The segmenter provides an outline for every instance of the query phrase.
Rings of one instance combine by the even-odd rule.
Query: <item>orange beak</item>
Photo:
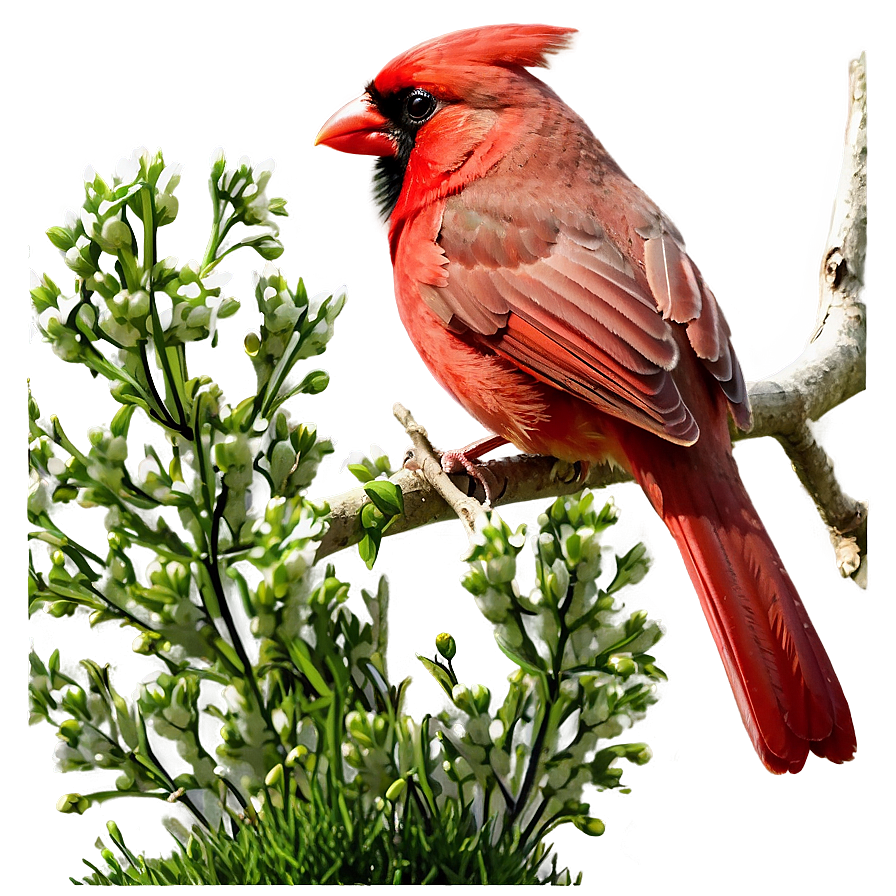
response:
[[[344,152],[380,156],[394,156],[396,151],[395,142],[386,129],[389,122],[378,112],[368,96],[364,94],[348,103],[327,120],[316,137],[315,145],[323,144]]]

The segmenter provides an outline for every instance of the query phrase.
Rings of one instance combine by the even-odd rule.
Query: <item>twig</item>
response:
[[[397,402],[393,407],[393,414],[411,438],[414,448],[414,473],[419,472],[463,523],[468,533],[472,535],[476,518],[483,508],[482,504],[473,497],[464,494],[443,470],[441,464],[432,447],[425,429],[416,422],[408,409]]]
[[[867,217],[866,162],[867,152],[864,56],[850,64],[850,98],[843,163],[830,232],[822,261],[820,298],[815,330],[805,350],[793,363],[774,376],[748,385],[754,423],[750,432],[731,431],[733,440],[774,436],[783,446],[801,482],[807,488],[830,532],[839,570],[864,586],[867,572],[866,547],[867,505],[848,497],[839,486],[830,460],[814,438],[808,424],[865,389],[866,327],[865,308],[859,297],[864,273]],[[403,491],[405,514],[390,526],[388,535],[460,516],[469,531],[485,495],[466,474],[445,475],[424,431],[406,409],[397,404],[394,410],[414,442],[418,471],[400,470],[392,479]],[[498,482],[494,506],[573,493],[584,487],[599,488],[631,479],[624,471],[609,465],[593,465],[584,484],[571,474],[570,465],[552,458],[522,455],[488,462],[485,466]],[[360,508],[368,499],[361,487],[330,499],[330,524],[319,545],[316,560],[359,542],[362,535],[359,519]]]

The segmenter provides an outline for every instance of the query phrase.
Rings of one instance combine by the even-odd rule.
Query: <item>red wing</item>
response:
[[[588,401],[600,409],[679,443],[694,443],[700,431],[677,386],[673,374],[679,359],[679,348],[672,322],[685,324],[689,344],[725,392],[739,426],[749,426],[749,408],[741,372],[729,340],[729,330],[714,299],[680,245],[676,230],[657,214],[637,230],[644,242],[644,272],[637,271],[591,216],[575,211],[562,213],[534,205],[510,210],[507,196],[492,201],[492,207],[469,207],[471,189],[446,201],[438,243],[448,261],[440,285],[420,284],[421,296],[448,326],[478,336],[484,344],[539,378]]]

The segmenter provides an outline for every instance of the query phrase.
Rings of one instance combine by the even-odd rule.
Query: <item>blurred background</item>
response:
[[[297,410],[340,439],[337,455],[314,488],[322,496],[352,486],[335,468],[348,449],[380,441],[398,461],[407,439],[389,412],[394,399],[405,401],[442,447],[459,447],[482,433],[430,380],[407,342],[393,308],[387,245],[367,199],[366,164],[311,146],[319,125],[394,53],[438,33],[483,23],[540,20],[580,28],[576,49],[543,76],[589,123],[630,176],[672,215],[728,317],[748,379],[767,375],[798,353],[815,320],[817,285],[846,116],[848,64],[868,50],[870,162],[868,282],[869,390],[816,426],[848,493],[871,498],[872,587],[864,591],[838,577],[823,525],[776,445],[755,439],[736,448],[745,481],[828,646],[856,716],[860,753],[844,768],[812,760],[799,777],[773,778],[755,758],[709,634],[671,542],[635,488],[614,491],[626,514],[619,547],[646,538],[659,558],[653,572],[628,601],[667,622],[659,660],[670,676],[659,705],[634,733],[654,746],[656,760],[630,772],[631,796],[606,795],[595,807],[610,825],[599,841],[568,834],[556,839],[563,861],[584,872],[589,893],[866,893],[893,891],[893,4],[880,2],[772,3],[115,3],[66,1],[2,3],[2,503],[2,891],[62,893],[108,817],[118,819],[134,845],[161,853],[169,850],[161,809],[119,801],[81,818],[58,817],[52,803],[78,781],[50,775],[53,732],[25,726],[25,640],[33,633],[42,649],[115,658],[121,675],[139,675],[120,632],[26,619],[24,576],[25,395],[29,379],[46,413],[58,411],[74,435],[111,414],[112,403],[82,370],[65,368],[42,344],[27,345],[27,267],[62,275],[64,269],[42,232],[81,200],[81,170],[88,160],[108,175],[117,157],[141,141],[188,165],[179,190],[183,218],[162,250],[190,257],[203,253],[207,211],[206,157],[214,145],[279,160],[268,194],[288,197],[291,215],[281,227],[284,267],[316,289],[347,282],[352,290],[331,353],[321,359],[332,373],[331,389]],[[394,580],[392,677],[416,673],[413,652],[428,652],[434,633],[448,628],[458,636],[462,677],[497,685],[506,671],[458,580],[463,539],[458,526],[446,524],[387,542],[379,564]],[[252,389],[236,363],[218,372],[234,399]],[[336,559],[340,574],[364,585],[375,581],[348,552]],[[511,523],[532,522],[540,508],[523,505],[505,513]],[[237,358],[241,325],[230,322],[221,341]],[[421,681],[415,700],[436,699]],[[233,288],[248,281],[245,263]]]

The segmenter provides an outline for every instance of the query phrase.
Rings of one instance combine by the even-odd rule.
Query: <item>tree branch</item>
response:
[[[852,577],[863,588],[867,581],[867,504],[846,496],[836,479],[831,460],[813,436],[809,423],[865,388],[866,311],[859,297],[863,283],[867,227],[867,157],[865,55],[850,64],[849,101],[843,162],[829,233],[820,271],[820,296],[815,330],[803,355],[772,380],[753,385],[750,396],[761,394],[768,403],[756,401],[755,410],[770,412],[772,420],[757,422],[780,442],[798,477],[812,497],[829,531],[840,575]]]
[[[866,311],[859,297],[863,282],[867,223],[867,159],[865,56],[850,64],[850,93],[843,164],[827,246],[822,258],[819,305],[815,330],[801,356],[773,377],[748,385],[754,424],[747,434],[732,428],[733,440],[771,436],[779,441],[829,529],[839,570],[864,586],[867,574],[867,505],[844,494],[837,481],[831,460],[812,435],[809,423],[865,389]],[[469,531],[485,497],[480,486],[466,474],[446,475],[423,429],[400,404],[393,410],[414,443],[414,461],[391,478],[404,492],[405,515],[390,526],[388,535],[459,516]],[[548,457],[521,455],[488,462],[484,465],[498,482],[493,506],[574,493],[583,487],[598,488],[632,479],[626,472],[609,464],[593,465],[585,482],[579,480],[571,464]],[[362,536],[359,517],[361,507],[369,500],[361,487],[330,499],[330,524],[317,550],[317,560],[358,542]]]

